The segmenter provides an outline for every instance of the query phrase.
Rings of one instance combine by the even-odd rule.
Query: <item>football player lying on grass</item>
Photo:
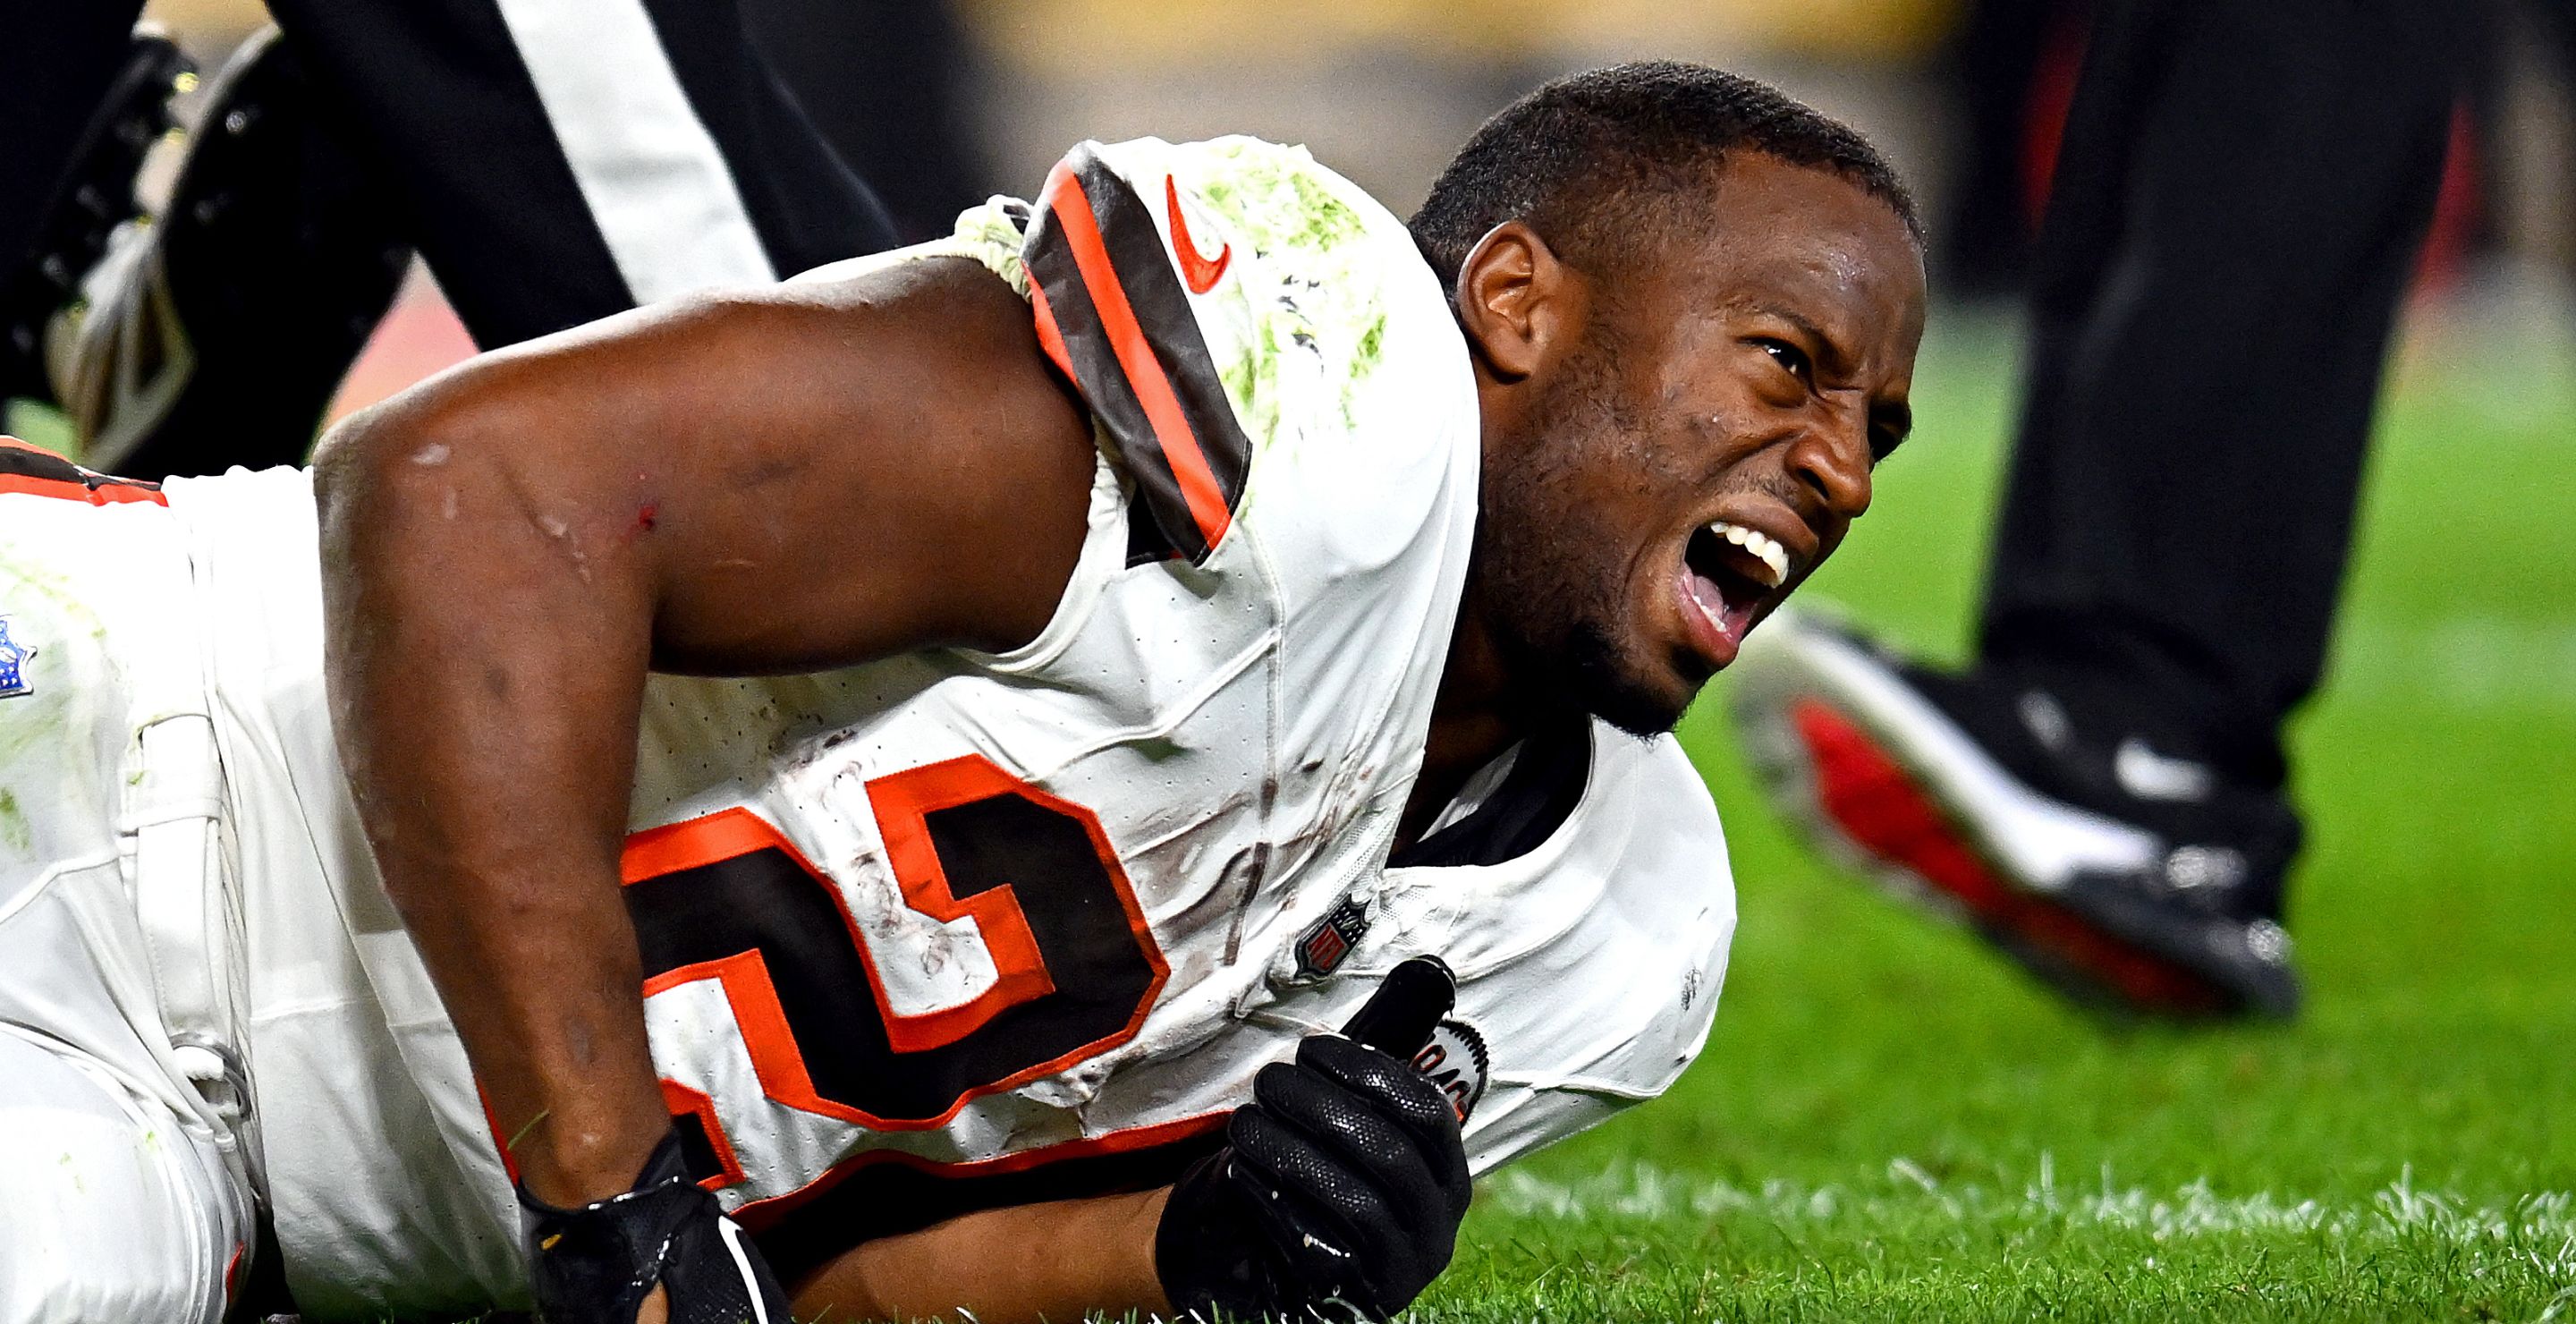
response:
[[[215,1320],[238,1263],[271,1254],[308,1317],[467,1311],[531,1299],[556,1322],[973,1313],[987,1324],[1100,1310],[1398,1311],[1447,1264],[1475,1172],[1575,1132],[1667,1087],[1705,1038],[1734,914],[1715,810],[1667,731],[1752,626],[1831,552],[1870,499],[1872,465],[1901,439],[1925,293],[1912,204],[1858,136],[1757,84],[1698,67],[1653,63],[1563,79],[1502,112],[1459,153],[1409,227],[1300,151],[1243,139],[1077,147],[1031,204],[1001,199],[964,215],[953,238],[763,289],[649,310],[478,359],[339,426],[315,467],[139,487],[10,450],[0,478],[0,599],[32,660],[0,714],[0,766],[31,810],[32,846],[0,860],[0,991],[0,1101],[86,1185],[37,1164],[0,1208],[0,1283],[88,1319]],[[1456,969],[1456,1011],[1426,1034],[1336,1035],[1404,956],[1424,951]]]

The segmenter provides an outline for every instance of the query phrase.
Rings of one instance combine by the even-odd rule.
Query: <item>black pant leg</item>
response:
[[[816,136],[752,45],[734,4],[716,0],[272,0],[280,23],[405,200],[409,230],[477,342],[488,348],[547,333],[697,287],[767,281],[823,261],[879,250],[893,242],[881,205]]]
[[[141,0],[0,0],[0,200],[0,278],[24,256],[47,214],[46,203],[67,166],[81,128],[97,108],[118,67],[142,4]]]
[[[2038,77],[2054,40],[2078,22],[2074,0],[1974,0],[1941,61],[1962,117],[1962,144],[1946,215],[1935,236],[1939,246],[1936,280],[1950,298],[2018,293],[2024,281],[2032,244],[2023,177],[2025,145]]]
[[[2278,724],[2316,685],[2346,561],[2368,427],[2390,327],[2435,196],[2456,82],[2451,27],[2436,0],[2135,0],[2105,10],[2072,110],[2035,276],[2028,394],[1991,568],[1981,643],[1986,664],[2054,674],[2073,695],[2113,705],[2165,742],[2258,781],[2281,776]]]
[[[778,276],[788,276],[828,262],[884,250],[899,243],[894,221],[882,201],[819,131],[752,35],[739,0],[645,0],[683,87],[729,164],[752,222]],[[935,121],[930,105],[896,109],[893,120],[926,134]],[[844,5],[841,22],[854,28],[872,22],[868,6]]]
[[[29,263],[43,227],[53,212],[83,126],[100,107],[120,65],[143,0],[0,0],[0,308],[18,309],[23,301],[50,300],[52,287],[39,279]],[[0,373],[0,397],[36,385],[18,380],[18,367]],[[0,349],[0,362],[23,364],[16,350]]]
[[[960,210],[984,199],[986,176],[971,120],[972,42],[950,0],[742,0],[754,35],[816,128],[883,200],[903,241],[912,242],[948,235]]]

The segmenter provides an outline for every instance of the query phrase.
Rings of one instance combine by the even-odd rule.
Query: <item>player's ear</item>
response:
[[[1498,225],[1480,240],[1463,263],[1457,279],[1456,301],[1463,329],[1483,365],[1496,378],[1507,383],[1527,377],[1568,345],[1585,300],[1581,276],[1555,255],[1544,240],[1525,223],[1514,219]]]

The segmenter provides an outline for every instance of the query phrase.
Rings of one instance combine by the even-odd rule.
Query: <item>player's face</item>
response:
[[[1534,370],[1512,444],[1492,449],[1479,563],[1480,602],[1507,657],[1539,667],[1599,715],[1637,733],[1669,728],[1708,678],[1732,661],[1745,635],[1830,555],[1871,500],[1871,469],[1910,427],[1907,397],[1925,312],[1921,258],[1901,222],[1886,205],[1837,176],[1756,157],[1730,163],[1721,177],[1707,231],[1678,240],[1622,278],[1592,287],[1566,320],[1568,347]]]

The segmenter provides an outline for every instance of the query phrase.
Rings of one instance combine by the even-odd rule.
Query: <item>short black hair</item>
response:
[[[1754,151],[1792,165],[1832,171],[1889,205],[1920,248],[1924,237],[1912,197],[1888,161],[1861,134],[1761,82],[1709,67],[1677,61],[1644,61],[1579,72],[1547,83],[1511,104],[1483,124],[1446,166],[1409,224],[1417,245],[1445,283],[1455,280],[1472,248],[1495,226],[1516,218],[1529,224],[1567,261],[1596,275],[1615,265],[1674,203],[1705,188],[1709,172],[1732,154]]]

